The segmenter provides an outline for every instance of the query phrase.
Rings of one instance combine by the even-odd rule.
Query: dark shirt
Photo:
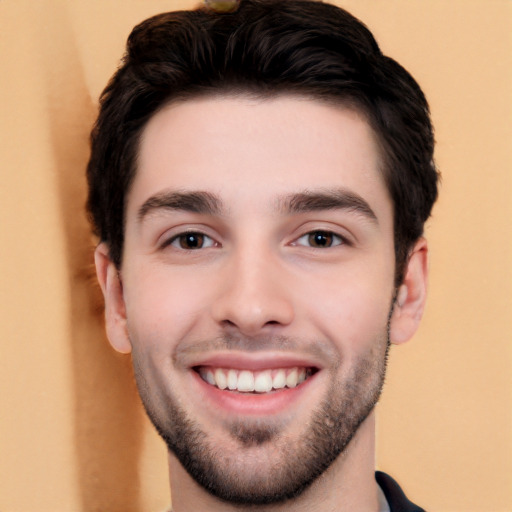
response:
[[[396,481],[384,472],[376,471],[375,477],[385,496],[391,512],[425,512],[424,508],[421,508],[409,501]]]

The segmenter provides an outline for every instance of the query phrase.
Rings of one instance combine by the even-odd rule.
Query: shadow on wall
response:
[[[71,307],[70,327],[72,350],[72,366],[75,403],[74,414],[76,454],[82,510],[87,512],[122,510],[127,512],[141,510],[138,466],[142,442],[142,408],[137,394],[129,358],[116,354],[106,340],[103,323],[103,303],[94,273],[93,260],[93,245],[84,209],[86,197],[85,168],[89,151],[89,133],[96,114],[96,108],[89,96],[72,27],[67,15],[65,4],[50,3],[45,7],[54,11],[47,19],[53,19],[54,27],[46,25],[40,28],[42,67],[46,72],[48,97],[49,129],[56,165],[57,181],[66,245]]]

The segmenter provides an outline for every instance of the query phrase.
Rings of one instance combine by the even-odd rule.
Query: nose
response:
[[[291,289],[286,273],[278,262],[278,256],[260,252],[252,252],[244,255],[240,254],[234,255],[229,259],[219,277],[221,281],[218,294],[212,307],[212,313],[214,320],[224,328],[234,329],[241,334],[248,336],[253,336],[279,326],[285,326],[290,324],[294,317],[294,312]]]

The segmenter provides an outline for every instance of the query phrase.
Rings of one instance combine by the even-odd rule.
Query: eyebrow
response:
[[[368,203],[359,195],[351,191],[344,189],[334,189],[336,190],[316,191],[308,191],[283,197],[279,199],[278,204],[279,209],[291,214],[303,213],[326,210],[333,210],[337,209],[353,211],[362,215],[373,222],[378,223],[377,216]]]
[[[294,214],[337,209],[352,211],[359,213],[373,222],[379,223],[376,215],[368,203],[359,195],[344,189],[309,191],[287,195],[279,198],[277,202],[277,210],[289,214]],[[167,210],[179,210],[208,215],[221,215],[223,209],[221,200],[214,194],[202,191],[185,192],[173,191],[165,191],[152,196],[146,200],[138,210],[138,219],[140,223],[148,214],[162,209]]]
[[[187,192],[170,191],[165,193],[165,191],[150,197],[144,202],[138,211],[138,219],[140,223],[148,214],[162,209],[167,210],[178,210],[210,215],[220,215],[222,209],[220,200],[214,195],[210,193],[201,191]]]

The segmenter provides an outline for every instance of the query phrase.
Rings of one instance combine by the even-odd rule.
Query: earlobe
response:
[[[105,314],[106,330],[109,341],[115,350],[122,353],[131,353],[131,345],[128,334],[126,320],[126,311],[123,294],[121,279],[117,268],[110,258],[108,246],[104,243],[100,243],[95,251],[95,263],[98,280],[103,293],[105,304]]]
[[[398,290],[390,323],[390,338],[392,343],[399,344],[406,342],[412,337],[418,328],[423,312],[426,299],[428,275],[428,247],[425,238],[420,238],[414,246],[410,254],[406,267],[404,279]]]

